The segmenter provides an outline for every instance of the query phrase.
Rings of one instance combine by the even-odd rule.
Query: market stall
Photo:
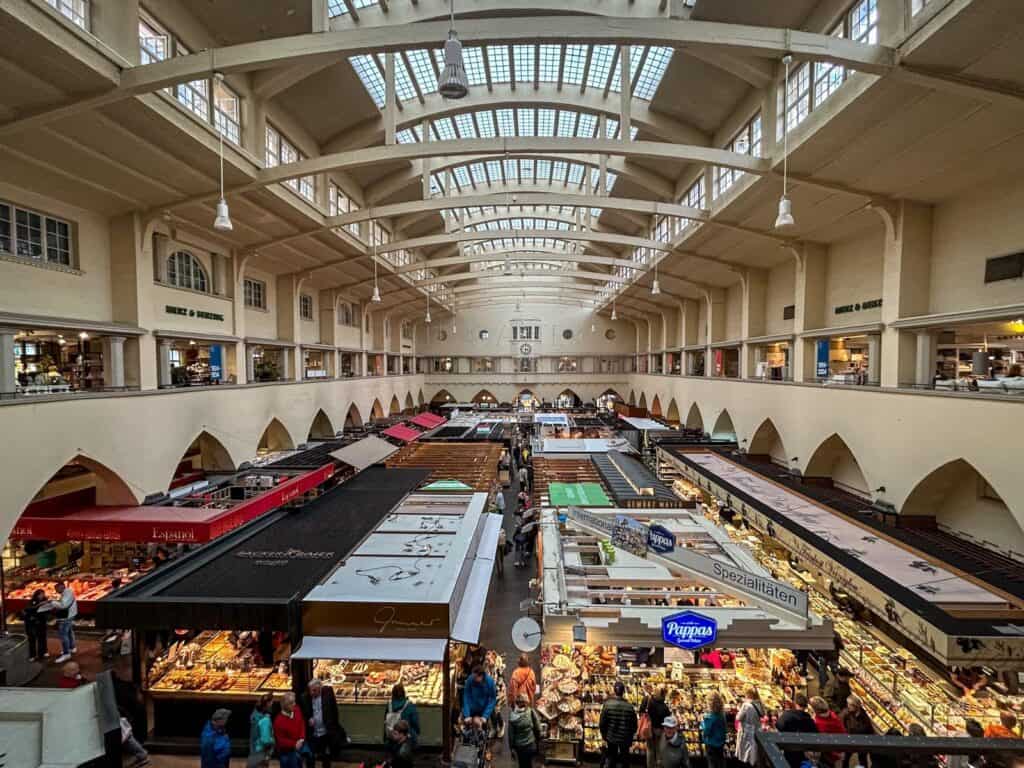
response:
[[[422,746],[448,745],[450,708],[456,705],[463,659],[476,652],[502,517],[485,513],[486,493],[416,493],[379,522],[344,562],[306,595],[302,603],[304,641],[292,657],[305,664],[305,672],[330,682],[335,690],[341,717],[353,742],[375,746],[381,742],[382,713],[393,685],[401,682],[420,713]]]
[[[258,470],[204,483],[192,493],[169,498],[161,505],[131,507],[80,505],[62,496],[31,504],[15,525],[3,554],[6,586],[5,607],[11,615],[22,610],[37,588],[52,596],[58,579],[68,583],[76,595],[81,616],[91,617],[97,601],[118,587],[129,583],[152,568],[152,554],[156,546],[195,545],[214,539],[274,509],[287,505],[295,506],[317,495],[318,489],[335,475],[333,462],[308,471]]]
[[[221,706],[247,713],[256,697],[264,691],[282,692],[302,684],[293,680],[289,653],[302,639],[301,597],[327,574],[427,476],[423,471],[370,468],[296,511],[281,510],[265,515],[143,578],[98,603],[96,616],[99,626],[133,629],[137,650],[133,673],[145,696],[151,742],[193,744],[210,714]],[[232,737],[244,740],[249,733],[246,715],[228,722]]]
[[[799,592],[778,583],[723,532],[700,515],[683,509],[645,510],[644,520],[628,517],[632,510],[585,510],[570,507],[566,521],[559,523],[554,509],[541,512],[545,646],[542,653],[542,693],[539,709],[548,724],[549,756],[570,762],[600,749],[598,725],[601,705],[617,679],[625,683],[628,697],[635,705],[658,687],[668,688],[666,702],[681,722],[692,753],[702,753],[697,725],[712,692],[719,692],[734,713],[747,686],[757,687],[771,722],[794,692],[805,688],[794,651],[833,648],[834,637],[831,622],[809,611]],[[645,745],[637,741],[632,751],[642,754]]]

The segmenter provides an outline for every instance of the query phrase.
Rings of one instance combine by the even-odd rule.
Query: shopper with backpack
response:
[[[404,720],[408,726],[408,739],[415,748],[420,734],[420,722],[416,705],[407,696],[403,685],[399,683],[392,687],[390,702],[386,706],[384,725],[384,742],[389,751],[399,746],[393,737],[393,733],[398,722]]]
[[[534,758],[537,754],[541,738],[539,718],[534,708],[530,706],[529,700],[524,693],[520,693],[516,698],[509,717],[508,736],[510,749],[516,756],[519,768],[531,768]]]

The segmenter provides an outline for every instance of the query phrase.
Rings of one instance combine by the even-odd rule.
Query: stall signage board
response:
[[[683,611],[669,616],[663,617],[661,623],[663,641],[667,644],[690,651],[713,644],[717,638],[717,620],[692,611]]]
[[[591,482],[585,483],[560,483],[556,482],[549,485],[548,493],[551,504],[558,507],[573,505],[587,507],[611,507],[612,503],[608,498],[599,484]]]
[[[676,541],[675,535],[663,526],[656,524],[651,524],[648,529],[648,537],[647,541],[649,549],[658,554],[665,554],[670,553],[675,549]]]
[[[574,520],[587,527],[600,532],[602,534],[612,538],[615,526],[612,520],[607,517],[594,514],[576,506],[570,506],[568,510],[568,519]]]
[[[829,360],[829,355],[830,343],[828,339],[819,339],[816,343],[816,364],[815,373],[816,377],[821,378],[828,377],[830,373]]]
[[[646,557],[648,546],[648,540],[649,532],[647,526],[632,518],[624,515],[616,515],[615,522],[611,539],[613,545],[639,557]]]
[[[209,312],[207,311],[171,305],[165,305],[165,309],[166,313],[185,317],[212,320],[222,322],[224,321],[224,315],[220,313]]]
[[[223,377],[223,347],[219,344],[214,344],[210,346],[209,359],[210,375],[211,381],[220,381]]]

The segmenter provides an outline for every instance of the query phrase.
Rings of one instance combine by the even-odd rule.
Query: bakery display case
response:
[[[257,633],[217,631],[200,632],[193,639],[174,642],[149,665],[145,681],[145,688],[153,698],[177,698],[210,695],[218,697],[244,696],[249,697],[266,692],[283,692],[293,689],[287,661],[266,661],[261,657]]]

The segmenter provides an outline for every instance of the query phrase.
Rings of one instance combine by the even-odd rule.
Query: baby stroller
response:
[[[452,757],[452,768],[489,768],[491,761],[490,743],[491,737],[491,730],[489,722],[483,728],[463,727],[461,735],[460,743],[455,746]]]

